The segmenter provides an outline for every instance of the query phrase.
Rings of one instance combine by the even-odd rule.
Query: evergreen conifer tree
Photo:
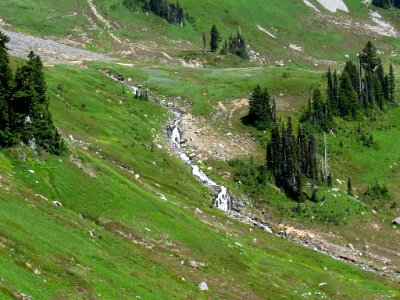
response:
[[[354,196],[353,191],[352,182],[350,176],[347,181],[347,194],[350,196]]]
[[[11,134],[9,126],[9,118],[10,120],[9,111],[9,104],[11,95],[12,83],[12,72],[9,66],[9,59],[7,51],[6,44],[10,41],[9,37],[4,34],[0,31],[0,147],[9,145],[10,139]]]
[[[391,63],[389,67],[388,82],[388,90],[389,98],[392,103],[396,102],[395,95],[396,87],[395,80],[395,76],[393,66]]]
[[[347,73],[349,77],[353,87],[356,92],[358,93],[359,89],[359,72],[356,65],[352,61],[348,60],[344,68],[343,73]]]
[[[216,26],[217,25],[213,25],[211,29],[210,37],[211,35],[210,42],[210,46],[211,52],[216,52],[219,46],[219,42],[221,41],[220,35]]]

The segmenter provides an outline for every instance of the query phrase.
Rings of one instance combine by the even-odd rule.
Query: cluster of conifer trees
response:
[[[248,59],[247,49],[246,42],[244,37],[241,33],[239,29],[236,35],[231,35],[228,39],[224,41],[223,45],[220,51],[220,55],[225,55],[229,53],[236,55],[244,59]],[[213,25],[210,32],[210,46],[211,52],[217,52],[220,43],[222,39],[216,25]],[[206,51],[207,41],[207,37],[206,33],[203,33],[203,42],[205,51]]]
[[[274,123],[271,132],[271,139],[267,146],[267,160],[266,164],[267,168],[275,178],[276,184],[286,192],[289,197],[300,202],[303,197],[303,176],[313,180],[317,180],[319,173],[317,162],[317,143],[314,134],[309,133],[300,125],[298,129],[297,136],[294,132],[291,118],[289,118],[286,126],[283,124]]]
[[[138,7],[142,9],[147,12],[151,12],[156,15],[164,19],[169,23],[184,26],[186,20],[192,24],[195,20],[181,7],[178,1],[175,3],[170,3],[166,0],[124,0],[123,3],[128,9],[132,10],[136,10]]]
[[[39,56],[31,51],[28,57],[28,61],[25,65],[18,67],[14,75],[10,67],[6,44],[10,41],[9,37],[0,32],[0,147],[10,147],[20,143],[29,144],[33,150],[40,148],[54,154],[59,154],[66,148],[56,128],[53,123],[51,115],[48,109],[49,104],[49,100],[46,94],[46,84],[43,71],[43,65]]]
[[[383,110],[388,105],[395,103],[395,77],[393,67],[391,64],[386,75],[381,61],[377,56],[377,51],[374,45],[369,41],[358,58],[358,66],[352,61],[348,60],[340,76],[335,70],[332,74],[330,68],[326,74],[327,82],[327,99],[324,100],[321,93],[318,89],[314,91],[313,96],[305,112],[301,118],[301,122],[309,122],[316,128],[320,130],[327,131],[332,128],[333,122],[333,116],[338,116],[350,120],[357,120],[363,115],[367,116],[377,109]]]
[[[386,8],[391,8],[395,7],[400,8],[400,0],[372,0],[372,4],[379,7]]]
[[[240,30],[239,29],[235,35],[230,35],[227,41],[226,39],[221,50],[221,54],[226,54],[230,53],[238,56],[244,59],[248,59],[249,57],[247,51],[247,46],[246,41]]]
[[[328,132],[334,128],[334,117],[340,117],[350,120],[356,120],[362,116],[367,116],[375,110],[382,110],[387,105],[395,103],[395,77],[392,65],[386,75],[380,60],[377,56],[377,50],[369,41],[359,56],[359,66],[348,60],[340,76],[336,71],[332,73],[329,69],[326,75],[327,81],[327,96],[325,100],[319,88],[314,89],[312,97],[305,111],[301,117],[297,134],[294,133],[292,122],[290,117],[286,125],[281,122],[277,121],[275,100],[269,94],[267,90],[257,86],[251,95],[249,113],[246,119],[247,123],[263,130],[272,126],[270,141],[267,145],[267,152],[266,169],[274,176],[277,186],[283,189],[290,198],[301,201],[303,197],[303,179],[308,178],[313,184],[318,180],[325,180],[329,186],[333,180],[326,170],[320,169],[317,162],[318,152],[317,141],[315,136],[316,132]],[[372,137],[369,137],[367,143],[372,142]],[[316,192],[312,197],[316,199]]]

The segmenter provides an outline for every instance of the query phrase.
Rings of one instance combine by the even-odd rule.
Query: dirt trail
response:
[[[105,26],[109,29],[113,27],[112,26],[111,23],[100,14],[97,10],[97,9],[92,0],[87,0],[88,3],[93,13],[99,21],[100,20],[103,24],[104,22]]]

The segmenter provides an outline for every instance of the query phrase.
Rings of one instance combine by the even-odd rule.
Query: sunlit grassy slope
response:
[[[190,174],[190,170],[168,151],[162,130],[163,125],[170,116],[156,103],[136,100],[123,86],[96,69],[59,66],[46,69],[52,111],[55,122],[69,140],[69,152],[60,157],[28,155],[24,161],[20,159],[25,149],[4,150],[0,152],[0,217],[0,278],[1,298],[8,299],[24,293],[38,299],[77,299],[86,298],[113,299],[133,299],[138,296],[143,299],[200,298],[222,298],[251,299],[261,298],[278,299],[283,297],[296,299],[305,293],[309,298],[356,299],[375,299],[399,296],[398,286],[384,279],[258,230],[229,220],[221,213],[211,207],[211,195]],[[201,293],[197,285],[202,281],[207,281],[209,291]],[[189,267],[191,259],[206,264],[196,269]],[[52,201],[62,202],[62,207],[53,206]],[[169,201],[163,201],[157,193],[164,194]]]
[[[327,60],[344,60],[344,55],[358,50],[367,40],[372,39],[379,42],[383,51],[400,50],[398,39],[385,37],[378,34],[355,26],[354,24],[365,24],[374,25],[370,17],[370,12],[378,9],[366,5],[357,0],[345,0],[350,12],[329,13],[320,6],[321,13],[316,12],[301,1],[287,0],[283,1],[277,0],[255,0],[250,3],[244,0],[228,1],[203,1],[183,0],[179,2],[196,20],[195,24],[182,27],[168,24],[160,18],[141,12],[130,12],[122,5],[122,1],[108,0],[93,0],[98,12],[111,23],[110,31],[122,40],[131,43],[133,48],[140,52],[144,49],[151,50],[146,54],[151,56],[157,54],[162,57],[161,52],[164,50],[174,55],[182,54],[181,50],[198,50],[202,47],[201,32],[209,32],[212,24],[216,24],[224,39],[240,28],[251,48],[268,59],[270,64],[274,64],[276,60],[284,60],[285,64],[302,64],[305,58],[308,65],[325,64]],[[90,49],[109,52],[123,49],[126,45],[117,42],[108,34],[106,25],[94,15],[87,1],[81,0],[58,3],[52,0],[36,1],[6,0],[2,2],[0,16],[16,30],[47,36],[66,37],[77,40]],[[399,27],[399,12],[395,10],[389,11],[379,10],[385,20]],[[290,48],[291,44],[304,48],[304,54]],[[275,38],[260,30],[259,26],[270,32]],[[145,51],[141,58],[146,57]]]

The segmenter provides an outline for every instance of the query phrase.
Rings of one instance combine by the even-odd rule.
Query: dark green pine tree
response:
[[[213,25],[211,29],[210,37],[211,35],[210,42],[210,46],[211,52],[216,52],[219,46],[219,44],[221,40],[219,32],[216,26],[217,25]]]
[[[46,93],[46,84],[43,69],[43,65],[39,56],[31,52],[28,57],[29,59],[26,65],[18,68],[16,74],[15,79],[16,85],[11,104],[11,108],[13,116],[12,124],[15,129],[15,135],[17,139],[33,147],[41,148],[53,154],[60,154],[65,148],[64,144],[53,123],[51,115],[48,109],[49,103]]]
[[[271,98],[267,89],[262,90],[258,84],[252,94],[250,98],[249,109],[249,113],[247,117],[247,122],[252,125],[257,127],[258,129],[263,130],[269,127],[274,120],[275,116],[275,110],[274,112],[275,107],[271,103]]]
[[[317,179],[318,175],[318,171],[317,152],[318,150],[317,143],[316,139],[314,135],[311,135],[311,136],[308,143],[307,160],[307,164],[308,168],[306,173],[307,177],[313,180]]]
[[[360,89],[359,86],[359,70],[358,70],[356,65],[352,61],[348,60],[344,68],[343,73],[346,72],[348,75],[351,81],[353,87],[356,92],[358,93]]]
[[[255,125],[258,120],[259,113],[261,110],[261,104],[262,90],[260,85],[257,85],[251,95],[249,101],[249,112],[247,118],[248,123],[252,125]]]
[[[283,186],[285,190],[292,199],[299,200],[301,199],[302,191],[302,184],[301,175],[299,171],[297,157],[297,146],[295,137],[293,133],[293,127],[291,118],[289,116],[286,130],[282,134],[283,160],[283,167],[281,171],[280,177],[280,181]]]
[[[389,98],[392,103],[396,102],[395,95],[396,88],[395,77],[393,66],[391,63],[389,67],[388,82],[387,86]]]
[[[240,29],[239,29],[236,35],[232,36],[229,37],[229,52],[238,56],[244,59],[248,59],[249,58],[248,56],[246,46],[247,48],[246,42],[244,37],[241,33]]]
[[[340,97],[339,82],[339,78],[337,72],[335,71],[333,75],[333,87],[332,91],[333,95],[332,99],[329,104],[332,115],[340,115]]]
[[[347,194],[352,197],[353,195],[354,197],[352,183],[350,176],[347,181]]]
[[[375,90],[374,77],[372,73],[368,72],[366,72],[363,80],[364,86],[363,95],[363,99],[365,99],[364,104],[365,108],[368,110],[373,109],[375,104],[375,94],[376,96]]]
[[[271,140],[268,144],[267,149],[267,169],[271,171],[271,173],[275,176],[279,174],[281,168],[282,162],[282,138],[280,132],[278,123],[274,123],[272,128],[271,131]]]
[[[334,95],[334,91],[333,78],[332,73],[330,68],[328,68],[328,70],[326,74],[327,82],[327,102],[329,109],[330,112],[332,108],[332,103],[335,102]]]
[[[11,94],[12,85],[12,81],[13,77],[12,72],[9,66],[9,59],[7,51],[6,44],[10,41],[9,37],[4,34],[0,31],[0,147],[8,146],[10,142],[11,134],[9,120],[9,105]]]
[[[383,90],[381,82],[377,74],[375,74],[374,77],[374,83],[373,81],[374,87],[374,98],[378,107],[382,110],[384,109],[384,90]]]
[[[361,57],[361,62],[362,66],[365,71],[365,72],[372,73],[375,71],[375,67],[379,64],[379,60],[377,56],[377,50],[375,46],[373,45],[371,41],[368,41],[362,52]]]
[[[356,119],[360,106],[359,100],[356,93],[354,89],[349,75],[346,72],[341,75],[340,80],[340,95],[339,110],[342,117],[346,117],[352,119]]]

